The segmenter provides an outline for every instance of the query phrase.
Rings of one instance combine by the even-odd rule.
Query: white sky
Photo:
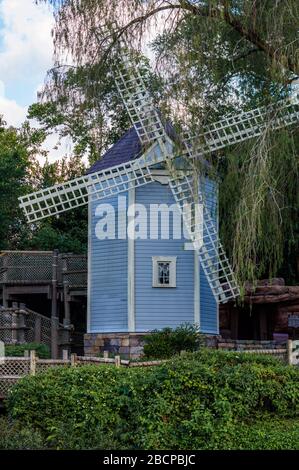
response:
[[[26,118],[28,106],[37,101],[37,90],[42,87],[47,70],[51,68],[53,61],[53,46],[51,34],[51,30],[53,23],[52,11],[45,5],[36,5],[33,0],[0,0],[0,112],[8,124],[18,127]],[[64,141],[57,151],[53,149],[58,139],[57,135],[52,135],[47,140],[45,147],[49,152],[49,160],[53,161],[71,152],[71,142]]]

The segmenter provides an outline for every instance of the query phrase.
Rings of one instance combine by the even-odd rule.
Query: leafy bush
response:
[[[20,450],[36,450],[45,448],[41,434],[37,431],[29,427],[25,427],[18,422],[11,422],[5,418],[0,418],[0,450],[13,450],[11,449]]]
[[[200,334],[196,326],[186,323],[174,329],[168,327],[161,330],[154,330],[149,334],[144,337],[145,344],[144,347],[144,356],[152,358],[169,358],[174,355],[180,353],[180,351],[196,351],[203,343],[203,335]]]
[[[8,356],[15,357],[24,356],[24,351],[26,351],[35,350],[38,357],[43,359],[47,359],[51,357],[49,348],[46,344],[36,343],[32,342],[34,343],[28,343],[13,345],[6,345],[5,348],[5,355]]]
[[[240,450],[293,450],[299,450],[299,420],[276,418],[272,416],[264,417],[254,422],[248,423],[244,423],[240,426],[235,428],[234,435],[231,436],[231,449]]]
[[[83,366],[75,368],[53,368],[44,373],[22,379],[12,390],[8,402],[8,407],[11,417],[42,432],[48,443],[55,448],[76,449],[92,448],[106,449],[216,449],[245,448],[252,436],[251,427],[264,416],[273,416],[280,419],[299,417],[299,369],[281,364],[276,360],[263,356],[207,350],[203,350],[177,357],[159,367],[145,368],[119,369],[105,366]],[[273,430],[273,447],[276,437]]]

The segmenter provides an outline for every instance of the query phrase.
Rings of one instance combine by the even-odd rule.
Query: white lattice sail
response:
[[[117,74],[113,75],[119,93],[124,103],[132,123],[137,133],[142,144],[146,145],[152,142],[165,137],[165,130],[158,111],[155,107],[151,96],[145,85],[144,79],[137,64],[133,62],[128,52],[122,51],[120,58],[120,62],[117,68]]]
[[[175,153],[165,155],[157,154],[154,159],[152,153],[148,152],[138,159],[109,169],[71,180],[65,183],[57,185],[20,197],[20,206],[24,211],[28,220],[33,222],[49,216],[58,214],[82,205],[87,204],[89,194],[98,199],[122,192],[127,190],[130,181],[134,181],[137,186],[151,182],[152,178],[149,168],[153,165],[164,161],[166,157],[169,159],[177,157]],[[273,109],[273,106],[262,108],[261,112],[255,111],[233,115],[208,127],[205,132],[198,137],[194,137],[184,141],[181,154],[189,158],[192,150],[192,157],[196,158],[225,147],[260,135],[264,129],[265,123],[259,122],[261,114],[265,119]],[[299,122],[299,101],[287,99],[280,102],[280,107],[271,123],[272,129],[285,127]],[[245,124],[251,124],[253,128],[244,128]],[[137,115],[138,123],[142,118]],[[159,131],[160,138],[163,133]]]
[[[122,66],[119,67],[116,82],[118,89],[142,144],[146,144],[152,140],[161,140],[167,168],[172,174],[174,168],[169,159],[176,157],[175,153],[169,154],[166,147],[163,143],[166,139],[166,132],[140,73],[138,67],[134,68],[129,56],[124,55],[122,59]],[[203,196],[198,189],[199,197],[204,212],[202,232],[202,244],[199,253],[201,263],[214,296],[217,302],[225,302],[238,296],[239,290],[232,270],[219,239],[211,217],[205,205]],[[184,208],[187,204],[192,212],[196,213],[195,200],[190,183],[190,175],[179,178],[175,176],[170,180],[170,186],[175,200],[183,216],[185,226],[196,250],[199,241],[198,236],[201,232],[198,221],[196,217],[188,217]],[[187,156],[191,157],[190,151]],[[185,143],[186,148],[190,147]]]
[[[221,243],[213,220],[208,209],[206,207],[202,198],[200,190],[196,197],[193,189],[194,179],[192,175],[178,175],[170,179],[170,187],[175,200],[183,217],[184,223],[190,238],[194,244],[194,248],[198,250],[200,262],[217,303],[225,303],[239,296],[240,294],[238,285],[233,271]],[[198,219],[191,217],[186,217],[186,206],[191,207],[195,204],[201,204],[203,209],[203,216],[201,220],[202,227],[195,226],[195,221],[198,225]],[[197,239],[199,233],[203,240]]]
[[[184,143],[186,147],[182,153],[187,156],[189,152],[188,148],[192,148],[194,157],[200,157],[204,155],[252,138],[260,136],[264,132],[267,127],[272,130],[290,126],[299,123],[299,94],[295,96],[281,100],[274,105],[270,105],[254,109],[247,112],[233,114],[206,127],[203,132],[194,137],[187,133]]]
[[[149,166],[161,161],[164,159],[159,152],[155,152],[154,146],[149,149],[148,154],[140,158],[114,167],[74,179],[62,184],[52,186],[30,194],[20,197],[20,206],[24,211],[28,221],[33,222],[40,220],[46,217],[55,215],[80,206],[87,204],[89,200],[96,200],[105,198],[128,190],[132,181],[137,187],[153,181]]]

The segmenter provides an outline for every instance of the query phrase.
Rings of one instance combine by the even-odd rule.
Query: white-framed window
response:
[[[172,288],[176,287],[176,256],[152,256],[152,286],[155,287]]]

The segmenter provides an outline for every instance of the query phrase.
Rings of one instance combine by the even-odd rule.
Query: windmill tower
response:
[[[299,103],[297,98],[284,100],[277,104],[230,116],[211,125],[196,136],[190,136],[186,139],[173,133],[169,125],[164,123],[160,113],[155,107],[138,64],[132,58],[131,52],[122,47],[114,80],[132,122],[133,126],[89,171],[88,175],[21,197],[20,202],[29,222],[33,223],[45,217],[62,213],[84,204],[89,204],[88,332],[85,336],[85,351],[90,354],[102,349],[110,349],[133,356],[139,352],[140,336],[150,330],[167,326],[173,327],[185,322],[196,323],[202,332],[212,335],[218,334],[218,304],[227,302],[239,296],[239,289],[233,272],[218,236],[217,205],[217,185],[202,171],[200,175],[194,162],[212,152],[260,135],[270,120],[273,129],[297,123],[299,118]],[[182,216],[185,233],[176,239],[172,231],[166,240],[158,227],[146,227],[146,238],[127,236],[137,209],[144,208],[147,215],[151,205],[157,206],[161,203],[169,207],[175,205],[175,213]],[[105,236],[101,231],[105,210],[107,214],[111,207],[112,213],[110,224],[115,233]],[[184,170],[177,164],[183,160],[188,163]],[[139,215],[140,224],[148,216],[143,214]],[[201,207],[201,217],[197,216],[196,207]],[[126,231],[119,229],[124,219]]]

